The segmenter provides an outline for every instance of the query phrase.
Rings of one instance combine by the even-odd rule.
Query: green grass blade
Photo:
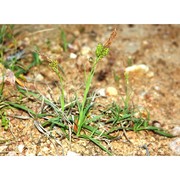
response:
[[[94,143],[103,150],[110,155],[113,155],[110,151],[101,144],[100,141],[99,141],[96,139],[86,135],[80,135],[81,138],[87,139],[93,142]]]
[[[41,118],[46,116],[50,114],[38,114],[36,113],[32,110],[26,107],[26,106],[11,102],[5,102],[12,107],[15,107],[13,108],[19,109],[31,114],[32,115],[36,117]]]
[[[102,131],[97,130],[95,131],[93,130],[97,128],[93,126],[83,125],[83,128],[86,129],[91,132],[94,132],[94,134],[99,135],[103,136],[101,137],[106,137],[108,139],[112,139],[116,137],[112,136],[111,136],[106,133],[102,133]]]

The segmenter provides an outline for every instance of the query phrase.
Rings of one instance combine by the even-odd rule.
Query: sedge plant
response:
[[[117,34],[116,29],[111,33],[111,35],[109,39],[108,39],[104,45],[100,43],[98,44],[95,52],[96,58],[91,60],[92,64],[93,63],[90,73],[88,75],[87,79],[85,83],[85,89],[83,98],[82,102],[83,103],[78,105],[79,113],[79,115],[77,125],[77,136],[79,136],[81,131],[82,127],[84,124],[86,120],[86,117],[90,107],[86,107],[87,98],[90,88],[91,84],[96,68],[97,65],[101,59],[108,55],[109,51],[109,47],[116,35]]]
[[[85,88],[82,104],[79,104],[78,110],[79,108],[79,114],[77,126],[78,127],[77,132],[77,136],[79,136],[83,125],[86,119],[87,111],[90,108],[86,107],[84,106],[86,106],[87,98],[90,88],[91,84],[96,68],[97,65],[99,61],[103,58],[108,55],[109,51],[109,48],[105,47],[100,43],[99,43],[96,49],[96,58],[93,60],[92,61],[93,63],[92,68],[89,74],[85,83]]]
[[[51,60],[51,63],[50,61],[49,65],[52,69],[57,75],[59,78],[59,80],[61,91],[60,101],[61,107],[62,112],[64,112],[65,108],[65,102],[64,87],[63,78],[61,73],[60,72],[58,62],[57,60]]]
[[[63,76],[64,72],[62,68],[59,64],[57,60],[56,59],[52,59],[50,58],[46,55],[41,53],[36,50],[34,51],[39,54],[42,58],[46,59],[49,63],[50,68],[55,72],[59,79],[61,93],[60,100],[61,110],[64,114],[65,106],[65,94],[64,87]]]

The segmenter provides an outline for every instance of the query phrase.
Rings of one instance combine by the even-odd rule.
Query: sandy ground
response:
[[[114,87],[118,93],[116,96],[111,96],[98,100],[103,104],[109,103],[114,101],[119,102],[124,94],[124,80],[122,77],[123,72],[128,65],[133,65],[144,64],[149,68],[147,73],[136,73],[131,75],[129,81],[131,89],[133,93],[132,102],[141,109],[147,109],[151,117],[151,123],[156,120],[160,126],[167,131],[178,136],[174,138],[168,138],[149,132],[144,131],[136,133],[134,132],[127,132],[127,136],[132,143],[128,142],[124,136],[118,140],[110,141],[103,144],[112,151],[114,155],[121,156],[132,156],[137,155],[144,156],[148,153],[153,156],[180,155],[180,109],[179,111],[180,103],[180,46],[180,25],[15,25],[15,32],[18,32],[17,37],[17,43],[28,51],[36,46],[40,52],[44,53],[53,58],[56,58],[63,68],[66,74],[65,84],[66,96],[70,99],[75,91],[82,97],[83,93],[84,64],[87,70],[90,66],[87,59],[93,55],[98,42],[105,42],[108,38],[114,28],[117,28],[117,36],[110,48],[110,54],[99,63],[95,75],[91,89],[93,90],[110,87]],[[25,120],[21,120],[10,116],[10,128],[6,131],[0,126],[0,155],[65,155],[71,151],[80,155],[88,155],[92,156],[99,155],[108,155],[92,143],[81,139],[74,139],[70,143],[66,138],[60,141],[61,145],[57,145],[54,140],[46,137],[37,130],[33,124],[34,120],[30,118]],[[49,96],[49,86],[55,100],[58,96],[59,91],[54,84],[59,80],[56,76],[50,69],[44,60],[41,66],[36,67],[27,75],[28,79],[26,86],[37,90],[44,95]],[[62,28],[67,35],[67,40],[71,45],[67,52],[63,52],[61,45],[60,32]],[[14,109],[9,112],[10,115],[22,115],[27,116],[27,114]],[[39,105],[33,102],[28,103],[34,109],[38,109]],[[24,58],[27,62],[31,60],[31,55]],[[114,74],[121,78],[117,82],[114,78]],[[4,142],[5,139],[10,141]]]

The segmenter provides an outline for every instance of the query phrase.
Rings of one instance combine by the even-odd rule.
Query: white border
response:
[[[77,180],[86,179],[101,179],[105,180],[126,179],[136,179],[140,180],[157,179],[178,179],[179,175],[179,163],[180,157],[176,156],[172,157],[112,157],[80,157],[76,156],[72,157],[63,157],[56,156],[52,157],[1,157],[0,159],[1,179],[19,179],[17,180],[26,179],[41,179],[45,180],[56,179],[79,179]]]
[[[136,24],[151,24],[158,23],[162,24],[165,23],[176,24],[180,22],[179,4],[177,0],[112,0],[60,0],[24,0],[5,0],[0,3],[0,24],[4,24],[6,23],[13,24],[11,23],[20,24],[73,24]]]

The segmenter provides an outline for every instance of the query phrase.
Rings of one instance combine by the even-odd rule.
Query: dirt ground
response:
[[[174,138],[170,138],[164,137],[149,131],[132,132],[127,132],[128,137],[132,143],[128,142],[125,137],[114,141],[106,142],[104,145],[110,149],[114,155],[121,156],[146,156],[148,149],[150,156],[165,156],[180,155],[180,63],[180,25],[15,25],[15,29],[18,46],[24,48],[27,52],[37,46],[39,51],[57,59],[66,74],[66,82],[65,89],[67,98],[71,98],[74,92],[83,97],[84,79],[84,67],[89,68],[90,64],[87,59],[94,56],[94,52],[97,45],[100,42],[104,43],[108,38],[114,28],[117,28],[117,35],[110,48],[110,54],[99,63],[93,81],[91,88],[93,90],[110,87],[114,87],[118,93],[117,95],[99,99],[102,104],[107,104],[114,101],[119,102],[124,94],[124,81],[122,75],[127,66],[133,65],[144,64],[149,68],[147,74],[132,74],[129,81],[133,94],[132,100],[133,104],[143,110],[148,109],[151,119],[150,123],[158,122],[156,123],[168,132],[178,136]],[[6,131],[0,126],[0,139],[11,139],[7,142],[0,141],[0,155],[10,156],[13,155],[19,156],[38,155],[88,155],[92,156],[107,155],[107,153],[103,151],[91,142],[80,139],[74,139],[70,143],[66,138],[60,141],[61,145],[57,145],[53,140],[46,137],[37,130],[34,125],[34,119],[30,118],[24,120],[16,118],[13,115],[29,116],[24,112],[19,112],[14,109],[9,112],[10,124],[10,128]],[[27,76],[26,87],[34,89],[48,97],[52,94],[54,99],[58,98],[58,89],[55,85],[59,78],[50,70],[50,68],[44,60],[41,65],[33,68]],[[60,35],[61,28],[66,33],[69,44],[68,50],[65,53],[62,48],[62,43]],[[29,106],[37,111],[39,105],[29,101]],[[27,55],[26,62],[31,61],[31,56]],[[114,75],[121,78],[117,81],[115,81]]]

